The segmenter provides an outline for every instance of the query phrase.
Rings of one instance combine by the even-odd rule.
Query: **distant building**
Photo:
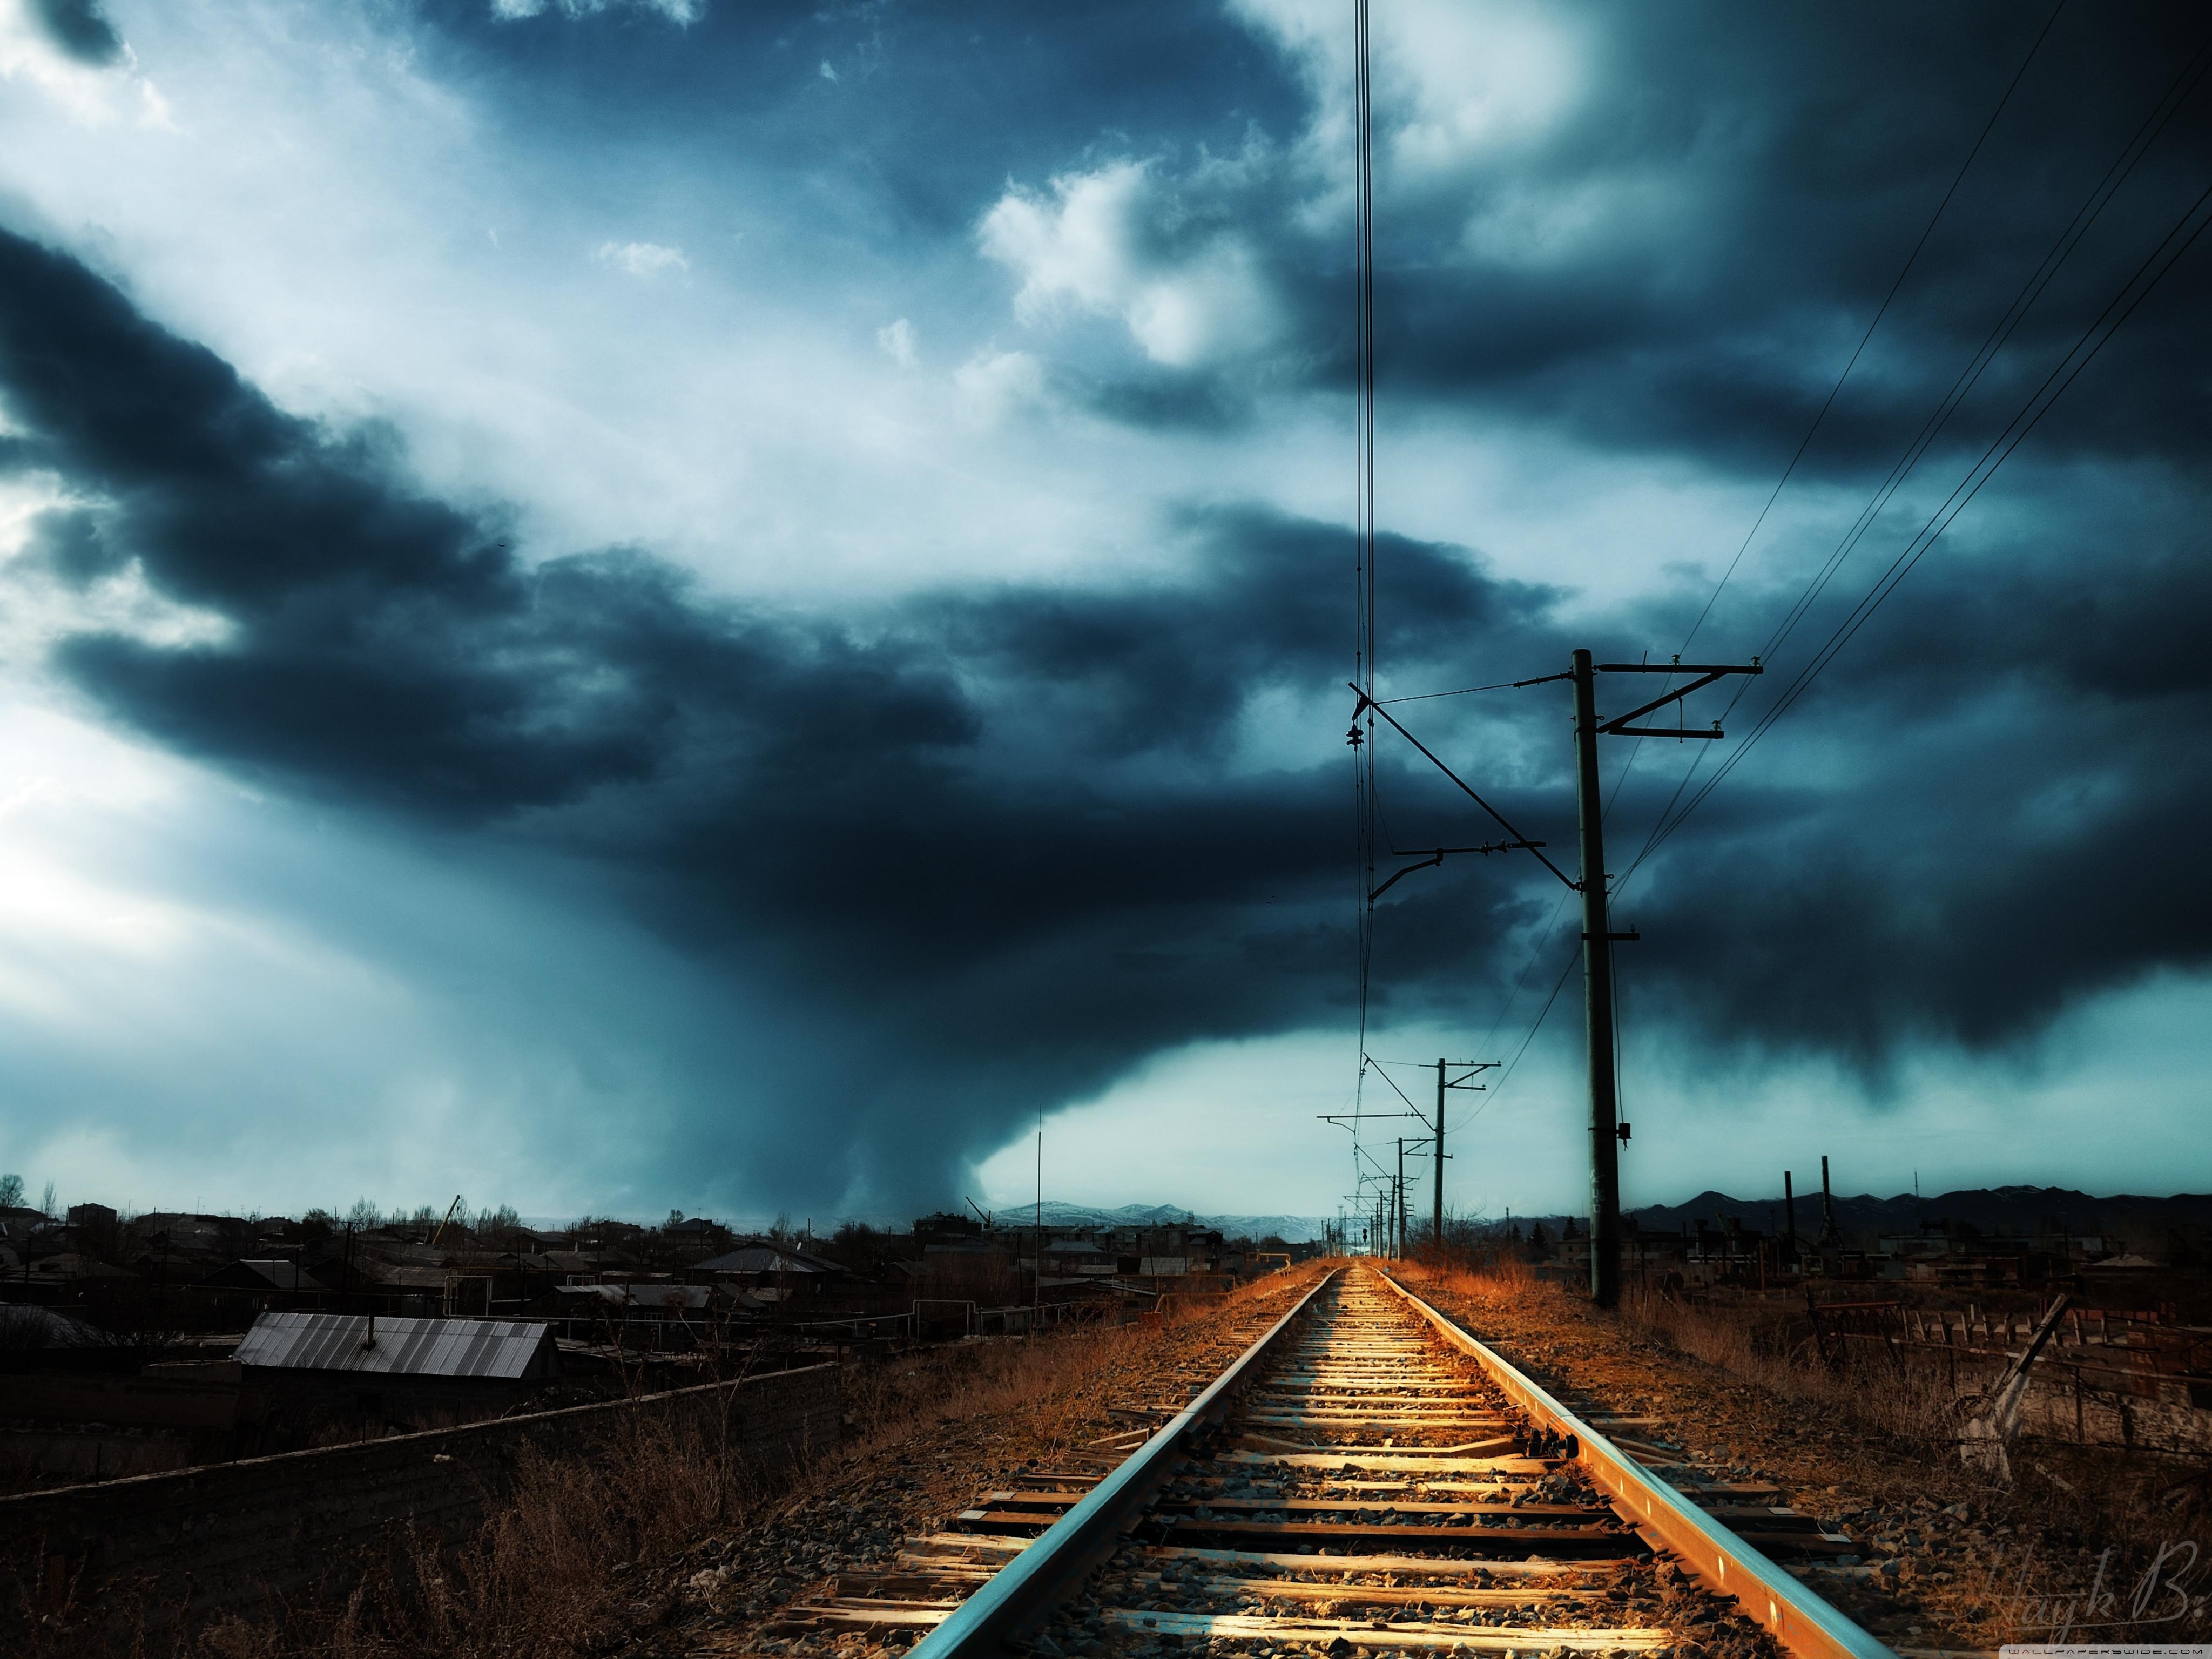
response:
[[[323,1291],[328,1288],[322,1281],[301,1268],[297,1261],[264,1259],[256,1260],[241,1259],[198,1281],[204,1286],[257,1291]]]
[[[1109,1277],[1117,1270],[1117,1259],[1112,1249],[1103,1248],[1090,1238],[1060,1238],[1050,1240],[1043,1249],[1045,1274],[1068,1277],[1098,1275]]]
[[[916,1243],[926,1248],[933,1243],[954,1243],[975,1240],[984,1232],[983,1224],[972,1217],[950,1212],[940,1212],[915,1219],[912,1231]]]
[[[848,1270],[841,1264],[774,1239],[744,1240],[736,1249],[695,1264],[690,1272],[731,1282],[763,1300],[783,1300],[793,1294],[822,1294],[834,1280],[848,1275]]]
[[[574,1304],[578,1310],[595,1304],[618,1309],[637,1308],[667,1313],[704,1311],[714,1293],[709,1286],[661,1283],[601,1284],[562,1285],[554,1287],[555,1305]]]

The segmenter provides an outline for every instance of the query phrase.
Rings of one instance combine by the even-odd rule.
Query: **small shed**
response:
[[[842,1264],[775,1240],[754,1238],[743,1241],[736,1249],[698,1263],[690,1270],[695,1274],[710,1274],[751,1291],[757,1295],[779,1299],[794,1294],[819,1295],[835,1280],[848,1277],[850,1272]]]
[[[273,1311],[261,1314],[233,1356],[243,1366],[267,1370],[334,1372],[397,1377],[538,1382],[558,1373],[558,1357],[550,1326],[544,1322]]]
[[[841,1264],[777,1242],[757,1239],[745,1241],[737,1249],[696,1264],[695,1272],[753,1277],[778,1274],[841,1274],[847,1271]]]

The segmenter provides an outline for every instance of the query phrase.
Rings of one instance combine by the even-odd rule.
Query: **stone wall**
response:
[[[274,1596],[295,1601],[342,1593],[357,1578],[361,1563],[388,1530],[407,1523],[449,1541],[468,1535],[508,1491],[523,1450],[589,1456],[639,1413],[715,1436],[726,1431],[739,1463],[763,1469],[811,1456],[837,1443],[841,1414],[837,1367],[821,1365],[617,1401],[13,1497],[0,1498],[0,1652],[13,1651],[27,1623],[58,1608],[106,1608],[158,1628],[182,1613],[246,1608]]]

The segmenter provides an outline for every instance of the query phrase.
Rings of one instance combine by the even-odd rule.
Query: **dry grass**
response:
[[[946,1515],[971,1506],[978,1494],[1026,1471],[1085,1467],[1083,1456],[1068,1454],[1141,1425],[1110,1415],[1109,1408],[1182,1403],[1192,1384],[1209,1380],[1313,1278],[1310,1273],[1245,1287],[1220,1303],[1175,1304],[1163,1320],[1118,1329],[1086,1331],[1033,1345],[1010,1345],[1001,1361],[980,1364],[959,1398],[931,1404],[927,1374],[896,1377],[902,1392],[871,1435],[858,1435],[848,1456],[816,1467],[807,1481],[744,1532],[698,1552],[702,1603],[676,1643],[682,1650],[750,1653],[793,1602],[809,1600],[827,1576],[878,1570],[895,1554],[899,1539],[939,1529]]]
[[[2048,1640],[2069,1598],[2079,1603],[2104,1562],[2106,1590],[2118,1587],[2123,1610],[2150,1563],[2197,1561],[2184,1583],[2197,1598],[2188,1620],[2143,1629],[2138,1639],[2203,1639],[2208,1620],[2204,1564],[2212,1562],[2212,1522],[2203,1466],[2069,1444],[2021,1441],[2013,1449],[2014,1483],[2003,1487],[1966,1468],[1958,1453],[1959,1413],[1943,1377],[1899,1367],[1868,1351],[1832,1367],[1795,1341],[1775,1310],[1681,1303],[1631,1289],[1616,1318],[1600,1314],[1573,1292],[1516,1263],[1491,1268],[1428,1270],[1420,1276],[1477,1334],[1505,1333],[1524,1346],[1549,1345],[1567,1379],[1623,1402],[1662,1389],[1676,1429],[1692,1441],[1783,1481],[1823,1515],[1848,1516],[1855,1535],[1911,1529],[1949,1547],[1899,1593],[1952,1632],[1951,1645],[1994,1647],[2005,1641]],[[2110,1630],[2075,1639],[2137,1639]]]
[[[1158,1373],[1162,1353],[1186,1347],[1280,1285],[1238,1291],[1220,1309],[1193,1308],[1145,1324],[1078,1328],[1033,1340],[975,1340],[848,1369],[840,1383],[846,1437],[836,1455],[774,1473],[745,1468],[717,1431],[638,1417],[587,1451],[524,1454],[508,1496],[471,1536],[457,1546],[405,1530],[343,1576],[356,1585],[342,1601],[166,1622],[162,1629],[118,1638],[115,1623],[78,1616],[40,1626],[23,1659],[74,1659],[118,1653],[150,1659],[581,1659],[616,1652],[631,1633],[667,1623],[683,1596],[683,1573],[665,1567],[707,1538],[774,1528],[780,1514],[836,1491],[853,1473],[959,1426],[986,1421],[1041,1456],[1065,1450],[1096,1432],[1108,1404],[1128,1404]]]
[[[1955,1444],[1960,1423],[1954,1396],[1945,1379],[1928,1369],[1907,1369],[1864,1348],[1850,1351],[1833,1364],[1823,1364],[1789,1341],[1787,1329],[1771,1309],[1724,1306],[1676,1300],[1638,1286],[1623,1297],[1621,1316],[1674,1349],[1776,1394],[1898,1441],[1949,1451]]]
[[[848,1376],[844,1396],[850,1457],[872,1457],[946,1425],[983,1416],[1002,1417],[1057,1449],[1065,1447],[1094,1407],[1091,1397],[1159,1340],[1157,1327],[1081,1327],[1031,1341],[1008,1340],[924,1352]]]
[[[992,1417],[1036,1447],[1040,1456],[1072,1449],[1085,1433],[1095,1434],[1106,1407],[1133,1404],[1163,1354],[1285,1296],[1285,1282],[1270,1279],[1240,1287],[1218,1300],[1172,1303],[1158,1318],[1122,1325],[1079,1327],[1030,1341],[1015,1339],[933,1350],[848,1376],[845,1389],[848,1458],[866,1459],[892,1449],[908,1438],[969,1418]]]
[[[39,1628],[24,1659],[80,1659],[81,1656],[127,1652],[137,1659],[416,1659],[435,1654],[461,1659],[558,1658],[610,1652],[635,1613],[636,1567],[718,1526],[733,1524],[778,1492],[782,1480],[739,1464],[720,1431],[640,1415],[624,1423],[591,1448],[561,1455],[526,1446],[507,1497],[468,1540],[453,1547],[415,1528],[396,1529],[380,1547],[331,1575],[354,1586],[343,1599],[193,1619],[189,1613],[120,1637],[112,1607],[92,1607]]]

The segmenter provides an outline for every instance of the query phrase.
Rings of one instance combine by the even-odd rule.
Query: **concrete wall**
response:
[[[365,1554],[394,1526],[408,1522],[449,1540],[468,1535],[508,1489],[523,1449],[587,1455],[635,1413],[716,1433],[725,1423],[741,1462],[766,1468],[813,1455],[837,1443],[841,1414],[837,1367],[817,1366],[616,1402],[579,1407],[448,1429],[0,1498],[0,1652],[12,1651],[27,1621],[66,1605],[161,1626],[189,1605],[195,1616],[223,1608],[244,1609],[268,1597],[312,1598],[343,1592],[356,1581]]]

